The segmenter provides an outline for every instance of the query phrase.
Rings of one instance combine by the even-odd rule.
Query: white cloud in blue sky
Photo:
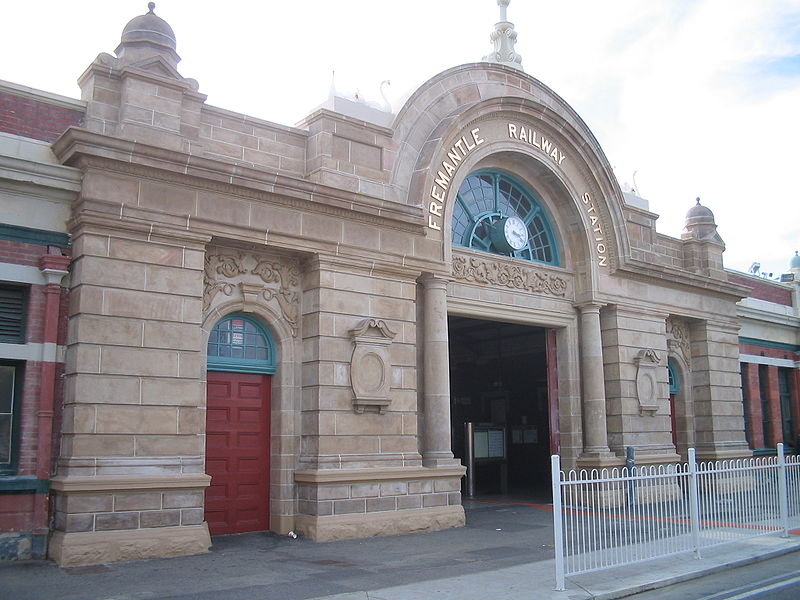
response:
[[[518,46],[526,71],[562,95],[590,125],[621,181],[631,181],[635,170],[639,193],[649,199],[661,233],[679,237],[685,213],[698,195],[713,210],[726,245],[725,266],[745,270],[755,259],[777,274],[785,270],[800,241],[800,192],[796,177],[800,164],[800,37],[800,0],[561,0],[547,3],[530,0],[512,0],[507,13],[519,33]],[[156,14],[167,20],[176,32],[183,76],[197,79],[210,104],[285,124],[295,123],[326,98],[334,68],[338,87],[380,101],[379,86],[383,79],[393,80],[390,96],[397,110],[406,94],[435,74],[454,65],[475,61],[491,50],[488,35],[499,15],[495,0],[294,0],[284,2],[157,0]],[[77,78],[99,52],[113,52],[126,21],[147,11],[145,0],[87,0],[80,2],[9,2],[3,8],[5,27],[0,40],[0,78],[77,98]]]

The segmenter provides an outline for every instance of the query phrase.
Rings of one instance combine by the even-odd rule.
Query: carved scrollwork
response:
[[[516,265],[510,265],[475,257],[453,256],[453,275],[457,279],[484,285],[494,285],[539,294],[545,294],[564,298],[567,292],[567,280],[560,276]]]
[[[262,301],[276,305],[281,315],[291,326],[293,335],[298,335],[300,296],[299,286],[300,278],[300,270],[296,262],[285,258],[270,258],[244,253],[232,254],[228,252],[210,249],[206,254],[205,265],[204,311],[209,309],[218,293],[222,292],[226,296],[233,297],[238,291],[245,303]]]
[[[681,356],[686,365],[690,365],[691,350],[689,334],[688,328],[686,324],[678,320],[672,319],[668,319],[666,323],[667,343],[670,350]]]

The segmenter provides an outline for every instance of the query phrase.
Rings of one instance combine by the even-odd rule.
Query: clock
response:
[[[507,252],[518,251],[522,249],[528,244],[529,234],[528,229],[524,222],[516,216],[510,217],[502,217],[493,223],[490,235],[493,245],[502,252]]]

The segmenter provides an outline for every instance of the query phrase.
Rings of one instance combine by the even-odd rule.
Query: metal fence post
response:
[[[561,478],[560,459],[559,455],[551,455],[551,472],[553,507],[554,539],[556,578],[555,591],[565,591],[564,547],[563,532],[563,521],[561,495]]]
[[[701,558],[700,551],[700,529],[699,498],[697,470],[696,455],[694,448],[689,448],[688,453],[689,479],[689,502],[692,537],[692,542],[694,549],[694,554],[697,559]]]
[[[784,538],[788,537],[788,494],[787,479],[788,475],[786,467],[786,462],[784,452],[784,443],[777,443],[778,477],[779,501],[780,517],[783,529],[781,535]]]

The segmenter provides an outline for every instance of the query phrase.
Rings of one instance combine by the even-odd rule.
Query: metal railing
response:
[[[784,456],[783,444],[778,444],[777,457],[696,463],[694,448],[690,449],[688,463],[646,467],[562,472],[558,454],[552,457],[553,506],[556,567],[556,590],[564,590],[566,576],[644,561],[691,551],[700,559],[700,549],[758,536],[780,534],[787,537],[789,528],[800,527],[800,461],[797,456]]]

